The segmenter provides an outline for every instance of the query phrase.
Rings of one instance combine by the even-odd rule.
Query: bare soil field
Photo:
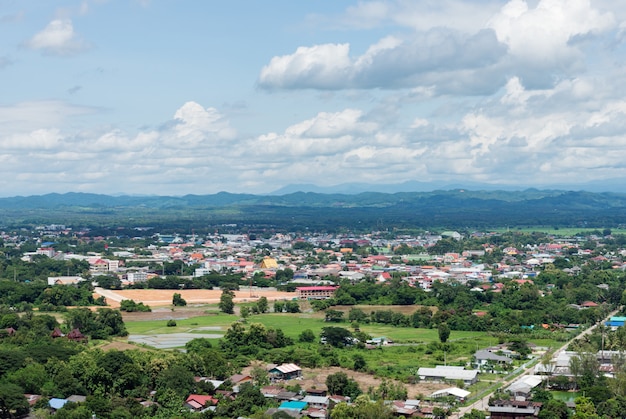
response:
[[[108,304],[112,307],[119,307],[119,301],[126,299],[131,299],[136,302],[140,302],[153,307],[171,305],[174,293],[179,293],[188,304],[218,304],[222,293],[222,290],[167,290],[145,289],[134,289],[132,290],[104,290],[99,293],[104,294]],[[280,300],[289,300],[296,298],[297,294],[292,292],[284,292],[269,290],[260,289],[251,291],[234,291],[235,295],[234,302],[252,302],[256,301],[261,297],[266,297],[269,301]]]
[[[322,369],[303,368],[302,380],[290,380],[285,382],[286,385],[291,385],[300,384],[302,389],[314,388],[326,388],[326,378],[330,375],[339,372],[345,372],[348,376],[356,381],[363,392],[367,392],[370,387],[374,388],[378,387],[382,383],[382,379],[369,374],[354,371],[338,367],[329,367]],[[407,388],[408,398],[415,398],[419,395],[427,396],[438,390],[450,387],[450,384],[440,383],[421,382],[414,384],[409,384],[401,383]],[[243,374],[249,374],[253,367],[245,368]],[[394,380],[387,380],[389,381],[398,382]]]

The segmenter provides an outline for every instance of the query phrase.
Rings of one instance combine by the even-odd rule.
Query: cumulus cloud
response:
[[[580,40],[593,37],[615,28],[616,22],[612,13],[599,11],[592,6],[589,0],[540,0],[535,8],[530,8],[525,0],[510,0],[486,25],[494,30],[499,41],[507,45],[510,57],[510,66],[518,69],[518,75],[523,78],[528,85],[549,86],[554,80],[555,73],[569,75],[584,68],[585,58]]]
[[[78,37],[74,30],[71,19],[55,19],[48,24],[44,29],[36,34],[28,41],[24,44],[28,47],[35,50],[39,50],[46,54],[64,56],[74,55],[84,51],[89,48],[89,45]]]
[[[424,33],[420,33],[409,39],[402,39],[395,37],[386,37],[370,47],[364,54],[354,57],[350,55],[350,46],[346,44],[327,44],[310,47],[299,47],[294,54],[272,58],[269,64],[262,68],[259,78],[259,86],[269,89],[287,89],[302,88],[325,89],[362,88],[401,88],[423,86],[438,86],[440,81],[451,78],[463,78],[463,71],[477,71],[488,68],[499,61],[506,51],[504,45],[500,44],[491,30],[482,30],[468,37],[456,31],[440,28],[436,28]]]
[[[361,18],[370,25],[381,24],[380,19],[387,20],[413,28],[414,32],[385,37],[369,47],[363,54],[354,54],[349,43],[301,46],[292,54],[273,57],[260,73],[258,83],[264,89],[364,89],[433,88],[437,94],[493,94],[512,76],[517,76],[530,88],[549,88],[557,81],[581,73],[586,67],[586,44],[592,39],[618,27],[614,14],[596,9],[589,0],[539,0],[533,8],[524,0],[511,0],[496,9],[497,1],[489,2],[482,12],[481,26],[464,27],[445,13],[453,10],[452,15],[471,21],[468,17],[476,14],[483,4],[464,5],[452,0],[433,3],[430,8],[399,0],[395,2],[362,2],[347,10],[346,17]],[[424,21],[424,14],[429,18],[428,23]]]

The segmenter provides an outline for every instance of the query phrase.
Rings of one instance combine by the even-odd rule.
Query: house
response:
[[[190,394],[186,400],[184,406],[189,409],[193,411],[202,411],[207,408],[211,406],[217,405],[218,399],[214,398],[213,396],[207,395]]]
[[[412,417],[416,416],[419,412],[419,406],[420,400],[408,400],[404,401],[400,400],[396,400],[391,402],[390,407],[395,415],[402,417]]]
[[[228,380],[233,384],[231,385],[239,385],[245,383],[252,382],[253,378],[249,375],[239,374],[235,374],[228,378]]]
[[[67,338],[70,340],[77,342],[87,342],[88,338],[84,335],[83,335],[77,327],[67,334]]]
[[[289,416],[290,417],[297,419],[298,419],[304,416],[300,413],[300,411],[293,409],[292,409],[291,409],[269,408],[265,413],[267,416],[272,417],[279,412],[281,412]]]
[[[467,385],[475,384],[478,380],[478,370],[465,370],[464,367],[456,366],[443,366],[439,365],[434,368],[426,368],[422,367],[418,369],[418,375],[421,380],[442,381],[451,381],[462,380]]]
[[[302,400],[302,402],[305,402],[310,407],[317,409],[327,409],[329,405],[330,401],[329,397],[327,396],[320,396],[306,395]]]
[[[269,385],[271,386],[265,386],[260,389],[260,390],[262,394],[265,398],[276,398],[278,394],[279,394],[283,391],[282,387],[275,386]]]
[[[56,285],[75,285],[81,282],[85,281],[85,279],[79,276],[61,276],[57,277],[48,277],[47,280],[49,286]]]
[[[430,395],[433,398],[446,397],[450,396],[454,397],[458,401],[463,402],[471,392],[456,387],[448,388],[436,391]]]
[[[64,337],[65,336],[62,332],[58,327],[55,327],[51,334],[51,337],[54,338]]]
[[[84,403],[86,400],[86,396],[82,395],[72,395],[68,397],[65,399],[69,402],[76,403]]]
[[[301,377],[302,373],[301,368],[292,363],[288,364],[284,364],[275,367],[269,370],[269,373],[272,379],[287,380],[296,378]]]
[[[299,400],[302,398],[296,392],[286,391],[283,390],[274,397],[279,401],[290,401]]]
[[[474,355],[476,362],[477,366],[481,367],[486,365],[489,363],[501,365],[508,365],[513,362],[511,358],[492,352],[488,350],[478,350]]]
[[[303,401],[285,401],[280,404],[280,405],[278,409],[281,410],[293,410],[299,412],[303,410],[307,407],[307,403]]]
[[[53,410],[58,410],[62,408],[67,402],[68,404],[68,400],[64,399],[56,398],[51,398],[48,403],[49,407]]]
[[[521,377],[505,389],[517,400],[525,400],[529,398],[533,389],[537,386],[542,382],[542,378],[537,375],[526,375]]]
[[[537,417],[542,405],[541,403],[524,401],[506,400],[497,400],[492,405],[488,406],[488,410],[492,419],[521,419]]]

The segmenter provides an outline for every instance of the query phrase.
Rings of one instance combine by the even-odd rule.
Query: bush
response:
[[[186,306],[186,300],[182,298],[181,294],[177,293],[174,293],[173,296],[172,304],[175,306]]]
[[[168,320],[167,325],[167,327],[173,327],[177,326],[177,324],[175,320],[171,319],[172,320]]]

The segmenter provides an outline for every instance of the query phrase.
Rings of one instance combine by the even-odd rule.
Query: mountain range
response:
[[[0,215],[3,225],[50,223],[56,223],[89,225],[93,223],[142,224],[155,223],[190,226],[229,223],[243,224],[266,228],[309,228],[322,229],[341,226],[370,228],[374,226],[413,227],[425,228],[434,226],[467,227],[518,225],[576,226],[613,227],[626,224],[626,194],[619,193],[528,189],[521,191],[453,189],[424,192],[398,192],[394,193],[366,192],[355,194],[297,192],[275,195],[234,194],[223,192],[209,195],[161,196],[117,196],[83,193],[48,194],[35,196],[0,198]]]

